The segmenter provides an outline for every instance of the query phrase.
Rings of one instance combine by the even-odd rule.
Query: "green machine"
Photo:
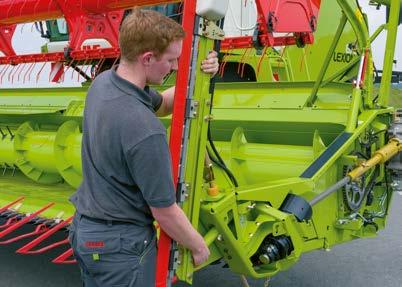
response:
[[[399,131],[402,125],[393,108],[388,106],[391,84],[392,67],[402,2],[398,0],[372,1],[389,7],[389,18],[375,33],[369,33],[366,17],[354,1],[322,1],[314,44],[299,47],[293,46],[284,48],[229,50],[222,50],[222,77],[218,78],[212,98],[209,78],[198,74],[195,80],[193,97],[188,103],[186,118],[188,122],[185,161],[182,170],[181,206],[192,223],[204,237],[211,250],[211,256],[204,265],[194,268],[189,252],[178,247],[174,267],[178,279],[191,283],[194,272],[216,261],[224,261],[233,272],[256,278],[267,278],[294,265],[303,253],[364,237],[372,237],[385,226],[393,191],[402,189],[400,180],[401,166],[399,154],[402,137]],[[0,231],[0,237],[10,236],[13,231],[7,227],[28,217],[25,223],[46,224],[39,236],[50,235],[53,226],[65,228],[75,211],[67,199],[81,182],[81,122],[88,83],[76,88],[0,89],[0,163],[2,168],[0,180],[0,214],[7,222]],[[383,30],[387,31],[382,81],[378,91],[374,91],[371,44]],[[203,57],[212,47],[212,40],[201,35],[195,65],[197,71]],[[171,118],[161,118],[168,130]],[[19,253],[26,253],[33,246],[20,248]],[[62,255],[62,261],[72,254]]]

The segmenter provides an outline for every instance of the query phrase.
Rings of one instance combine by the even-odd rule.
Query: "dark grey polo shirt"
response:
[[[154,113],[161,103],[161,96],[154,91],[147,89],[143,90],[118,76],[114,70],[109,70],[99,75],[92,84],[87,95],[84,113],[83,126],[82,155],[83,180],[77,191],[70,199],[79,213],[96,219],[114,220],[132,222],[138,225],[143,226],[152,224],[153,218],[148,206],[157,207],[167,207],[175,203],[175,192],[172,180],[170,155],[166,138],[166,130]]]

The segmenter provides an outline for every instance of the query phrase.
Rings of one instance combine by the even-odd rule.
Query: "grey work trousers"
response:
[[[156,259],[156,234],[153,227],[141,227],[130,223],[96,220],[77,214],[76,214],[70,228],[69,239],[82,274],[83,286],[88,287],[151,287],[155,286]]]

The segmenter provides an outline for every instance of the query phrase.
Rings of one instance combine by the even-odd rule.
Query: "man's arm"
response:
[[[156,115],[159,117],[167,116],[167,115],[171,114],[173,110],[173,106],[175,91],[175,86],[172,87],[167,89],[161,93],[162,97],[162,102],[159,108],[156,112]]]
[[[201,235],[194,229],[186,216],[180,207],[175,203],[168,207],[160,208],[150,207],[152,213],[155,219],[159,224],[160,226],[171,238],[191,251],[195,265],[199,265],[207,260],[210,253],[208,248]]]
[[[168,235],[181,244],[191,250],[195,264],[199,264],[208,259],[209,251],[201,235],[194,229],[184,213],[176,203],[176,199],[175,190],[172,178],[171,162],[168,145],[166,141],[166,135],[162,132],[149,136],[137,143],[135,141],[133,146],[126,151],[127,165],[135,183],[139,188],[146,203],[150,208],[154,218],[158,221],[161,227]],[[132,133],[128,131],[127,142],[132,139]],[[136,125],[129,125],[134,129]]]
[[[156,112],[157,117],[161,117],[166,116],[172,113],[173,109],[173,105],[175,92],[175,86],[172,87],[166,90],[161,93],[162,97],[162,102],[159,108]],[[211,74],[212,77],[218,72],[219,68],[218,54],[214,51],[213,51],[208,54],[207,58],[203,60],[201,66],[201,70],[205,73]]]

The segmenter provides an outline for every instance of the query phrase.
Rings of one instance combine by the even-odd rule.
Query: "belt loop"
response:
[[[74,217],[79,221],[81,220],[82,216],[82,214],[81,214],[77,212],[76,212]]]

